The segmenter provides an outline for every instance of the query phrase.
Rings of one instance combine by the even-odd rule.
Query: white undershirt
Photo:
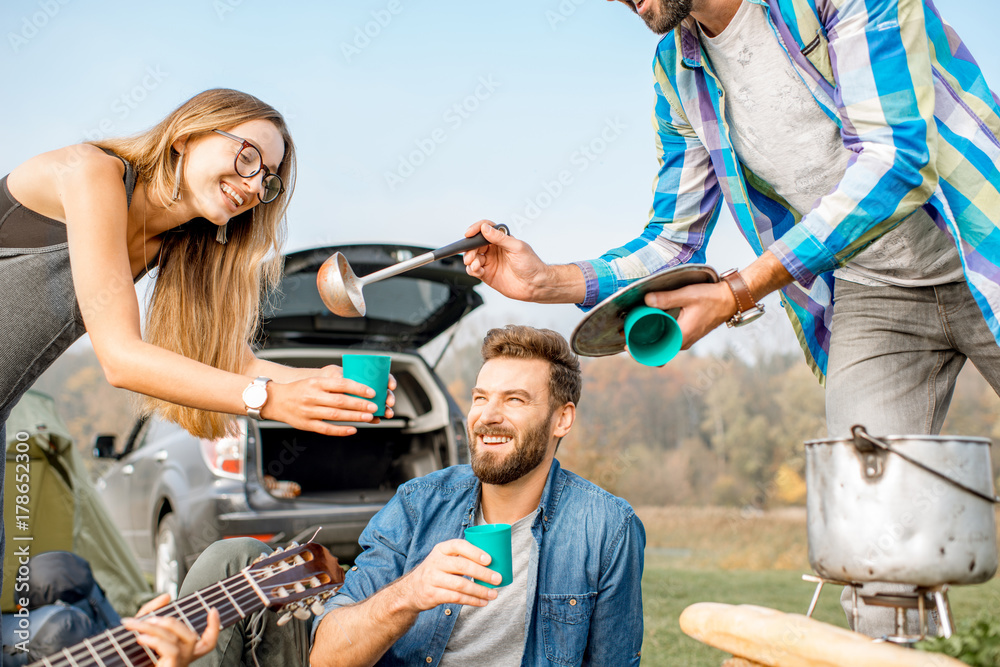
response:
[[[511,526],[512,563],[513,580],[509,585],[497,588],[498,596],[484,607],[458,606],[459,614],[440,663],[441,667],[457,666],[486,665],[493,667],[519,667],[522,662],[530,560],[532,552],[537,546],[531,528],[538,511],[537,509]],[[480,504],[476,519],[476,525],[483,525],[485,521]]]
[[[811,211],[819,198],[835,189],[845,173],[851,153],[843,144],[838,126],[823,112],[784,51],[765,15],[766,8],[745,0],[725,30],[715,37],[707,37],[699,26],[700,39],[725,95],[725,112],[733,145],[741,161],[801,214]],[[935,285],[964,280],[960,259],[951,237],[937,228],[932,219],[921,209],[875,241],[833,274],[838,278],[867,285],[890,284],[905,286]]]

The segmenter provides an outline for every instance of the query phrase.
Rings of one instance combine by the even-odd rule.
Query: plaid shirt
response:
[[[928,0],[744,0],[764,6],[776,37],[823,111],[840,127],[845,146],[854,153],[839,184],[809,211],[797,211],[741,163],[734,149],[724,111],[725,95],[702,52],[694,20],[689,17],[659,43],[654,63],[656,102],[653,118],[660,166],[656,179],[650,219],[641,236],[595,260],[578,262],[587,280],[585,310],[636,279],[681,263],[705,261],[705,246],[717,222],[722,197],[757,256],[769,249],[796,280],[782,290],[781,300],[814,372],[824,379],[832,322],[833,272],[870,243],[902,222],[921,206],[957,243],[968,284],[994,335],[1000,338],[1000,100],[990,90],[969,51]]]

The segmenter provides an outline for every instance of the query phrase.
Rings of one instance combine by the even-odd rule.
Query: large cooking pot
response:
[[[857,425],[852,438],[812,440],[805,443],[809,558],[811,566],[822,577],[849,582],[891,582],[929,586],[980,583],[992,578],[998,567],[997,540],[989,438],[943,436],[893,436],[873,438]]]

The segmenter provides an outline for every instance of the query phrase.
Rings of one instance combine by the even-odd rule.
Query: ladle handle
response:
[[[467,238],[436,250],[427,252],[394,265],[390,266],[358,279],[356,283],[359,288],[372,283],[396,276],[413,269],[450,256],[490,244],[481,233],[473,237]],[[505,224],[496,225],[497,229],[508,235],[509,231]]]
[[[433,251],[433,260],[437,260],[482,247],[490,244],[485,238],[481,232],[473,237],[466,238]],[[499,224],[494,228],[506,234],[509,234],[509,228],[503,224]]]

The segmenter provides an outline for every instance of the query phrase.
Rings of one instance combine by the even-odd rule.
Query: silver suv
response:
[[[434,370],[416,350],[484,303],[473,288],[479,281],[466,275],[460,256],[440,260],[400,276],[364,287],[368,317],[351,319],[335,316],[323,305],[316,287],[316,273],[323,261],[339,249],[360,276],[429,250],[411,246],[355,245],[312,249],[287,255],[280,299],[265,313],[259,356],[285,365],[311,367],[339,364],[342,353],[376,351],[392,355],[391,371],[398,383],[394,418],[375,425],[360,424],[355,436],[331,437],[300,431],[282,423],[241,419],[239,436],[210,441],[196,438],[172,423],[155,418],[137,422],[122,447],[116,447],[113,436],[98,436],[93,455],[110,463],[96,484],[113,518],[145,570],[155,576],[156,590],[174,593],[194,559],[212,542],[225,538],[250,535],[270,544],[307,539],[319,530],[317,540],[347,563],[361,551],[356,540],[371,517],[388,501],[402,482],[447,466],[469,461],[464,416]],[[299,495],[286,492],[297,484]]]

